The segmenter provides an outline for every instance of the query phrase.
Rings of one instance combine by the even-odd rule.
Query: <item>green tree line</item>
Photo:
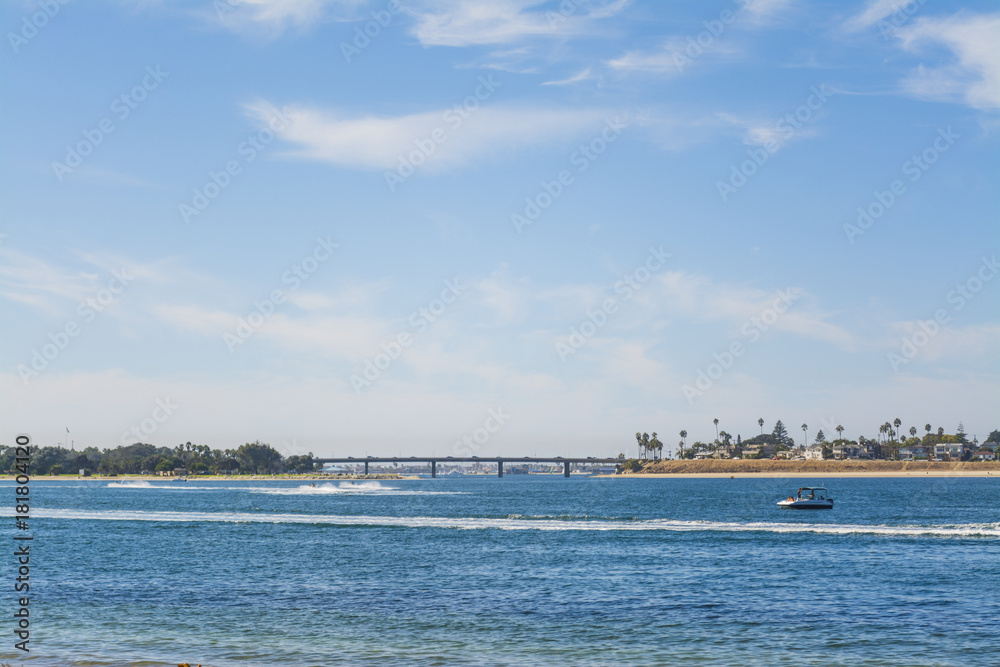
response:
[[[213,449],[206,445],[196,445],[189,442],[170,448],[141,443],[100,450],[94,446],[80,450],[70,450],[57,446],[34,448],[32,452],[31,471],[33,475],[77,474],[81,469],[93,474],[146,474],[183,468],[192,473],[235,474],[272,474],[280,472],[304,473],[320,468],[312,453],[284,457],[268,444],[257,441],[242,445],[235,449]],[[15,448],[6,446],[0,449],[0,470],[9,473],[14,469]]]

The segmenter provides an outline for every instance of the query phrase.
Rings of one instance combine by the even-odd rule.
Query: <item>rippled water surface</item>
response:
[[[528,665],[653,664],[1000,665],[1000,479],[613,479],[509,475],[350,483],[196,481],[182,482],[32,482],[32,652],[14,652],[11,632],[0,646],[0,658],[28,665],[111,665],[200,663],[204,665]],[[782,511],[774,503],[801,485],[826,485],[837,504],[831,511]],[[8,591],[14,575],[10,557],[3,559],[3,587]],[[9,506],[14,493],[10,483],[0,486]],[[3,538],[13,544],[8,519]]]

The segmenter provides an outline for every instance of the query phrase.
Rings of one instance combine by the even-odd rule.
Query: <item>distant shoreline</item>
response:
[[[993,461],[977,462],[948,462],[861,460],[790,461],[780,460],[740,459],[736,460],[679,460],[644,462],[642,470],[613,476],[619,478],[717,477],[813,478],[844,477],[1000,477],[1000,462]]]
[[[987,477],[1000,479],[1000,470],[987,470],[983,471],[860,471],[824,472],[743,472],[721,473],[637,473],[622,475],[598,475],[598,477],[624,479],[633,478],[638,479],[661,478],[788,478],[962,478]]]
[[[188,481],[325,481],[354,481],[363,480],[374,481],[418,479],[420,478],[393,474],[349,475],[291,474],[272,475],[191,475],[183,478],[178,476],[132,475],[125,474],[114,476],[90,475],[85,477],[69,474],[71,475],[45,475],[31,476],[31,481],[153,481],[170,482],[183,480]],[[0,479],[9,480],[15,480],[15,475],[4,475]]]

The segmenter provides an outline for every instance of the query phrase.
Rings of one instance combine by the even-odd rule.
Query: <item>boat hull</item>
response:
[[[833,509],[833,501],[795,501],[791,502],[787,501],[781,501],[776,504],[783,509],[811,510],[828,509]]]

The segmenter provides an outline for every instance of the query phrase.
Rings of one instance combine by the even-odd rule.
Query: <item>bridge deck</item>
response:
[[[451,456],[439,457],[373,457],[369,456],[362,458],[347,457],[343,458],[318,458],[313,460],[320,463],[364,463],[364,475],[368,475],[369,463],[429,463],[432,477],[436,477],[436,467],[438,462],[451,463],[496,463],[498,476],[504,477],[504,463],[552,463],[563,464],[564,477],[570,477],[570,464],[600,464],[621,463],[624,459],[612,458],[567,458],[555,457],[551,458],[539,457],[455,457]]]
[[[493,463],[501,462],[510,463],[532,463],[537,462],[560,463],[588,463],[595,464],[622,463],[625,459],[611,458],[568,458],[554,457],[550,458],[540,457],[468,457],[433,456],[429,457],[360,457],[314,458],[313,461],[323,463],[375,463],[386,462],[393,463],[416,462],[460,462]]]

